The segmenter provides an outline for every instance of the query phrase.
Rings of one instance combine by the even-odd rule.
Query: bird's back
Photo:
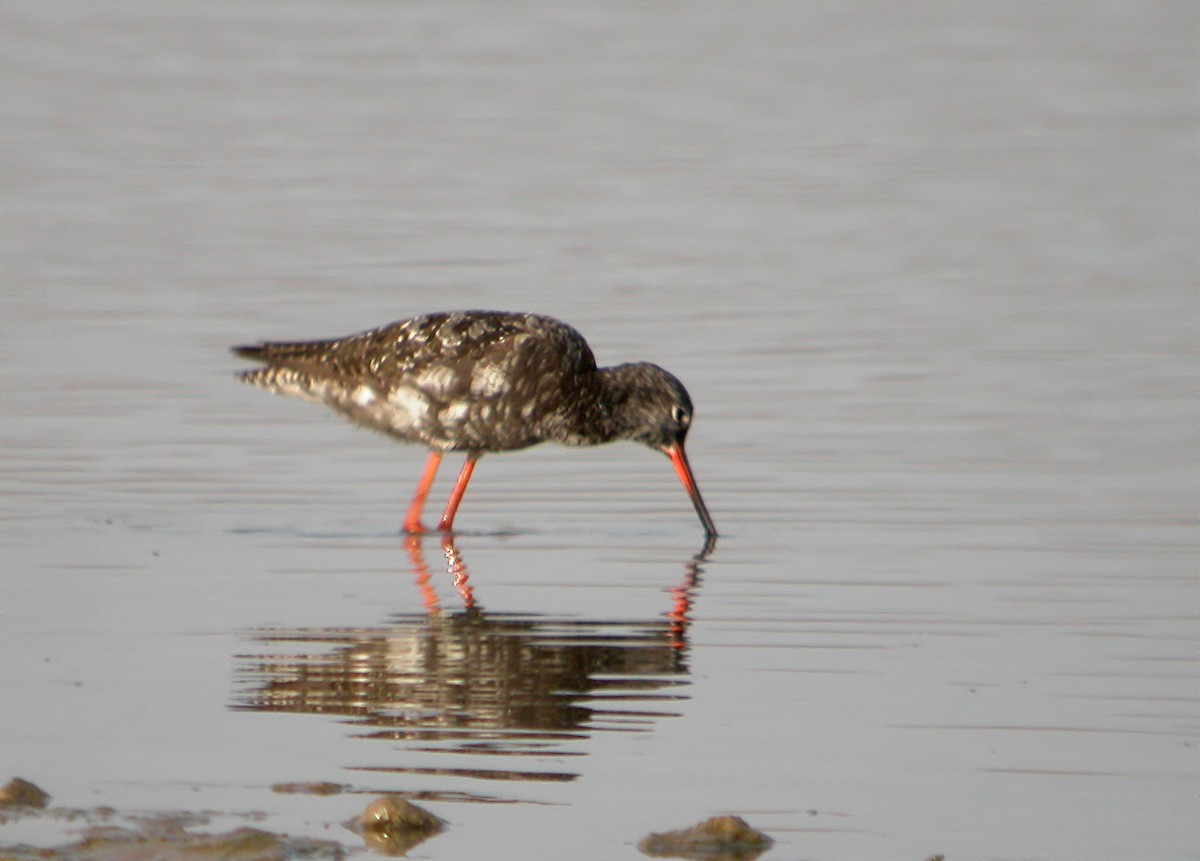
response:
[[[265,363],[265,367],[240,374],[242,381],[276,392],[322,402],[360,424],[405,439],[444,449],[499,450],[525,447],[547,438],[543,427],[565,408],[596,371],[595,359],[583,338],[574,329],[554,319],[537,315],[482,311],[431,313],[342,338],[301,342],[275,342],[235,348],[236,354]]]

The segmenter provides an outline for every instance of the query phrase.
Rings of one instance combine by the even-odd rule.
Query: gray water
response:
[[[211,812],[213,829],[241,823],[363,845],[340,825],[380,792],[410,794],[451,824],[410,858],[635,859],[642,835],[736,813],[777,840],[764,859],[1176,859],[1197,858],[1197,366],[1196,6],[1182,2],[534,4],[28,2],[2,4],[4,165],[0,411],[4,465],[0,515],[0,782],[18,774],[45,788],[58,808]],[[481,460],[446,554],[435,536],[407,548],[397,529],[425,456],[303,405],[234,384],[231,343],[341,335],[428,310],[477,307],[542,311],[584,331],[602,363],[654,360],[685,380],[698,408],[688,452],[722,536],[711,553],[665,458],[630,444],[578,451],[545,447]],[[67,843],[80,825],[42,814],[0,824],[0,846]],[[277,793],[273,783],[326,780],[346,788],[332,797]],[[450,461],[433,495],[436,509],[458,464]]]

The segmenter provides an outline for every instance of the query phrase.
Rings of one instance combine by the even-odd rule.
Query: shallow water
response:
[[[1,12],[6,137],[0,403],[5,463],[0,529],[0,776],[32,779],[61,807],[255,814],[259,827],[362,844],[340,826],[379,792],[408,793],[451,823],[412,857],[637,858],[640,837],[735,812],[777,840],[765,858],[1195,859],[1197,562],[1194,8],[1187,3],[860,7],[829,4],[654,6],[245,3],[189,8],[142,2],[7,3]],[[710,549],[666,459],[631,445],[486,456],[476,471],[452,547],[395,533],[425,454],[354,429],[314,407],[233,384],[230,343],[339,334],[449,306],[555,313],[584,331],[601,361],[655,360],[686,380],[698,410],[688,453],[723,537]],[[45,815],[0,824],[0,845],[65,843],[73,825]],[[278,794],[273,783],[340,783],[338,796]],[[435,508],[458,466],[447,462]]]

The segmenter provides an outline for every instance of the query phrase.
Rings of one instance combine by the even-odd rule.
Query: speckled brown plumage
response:
[[[238,375],[243,381],[268,390],[320,402],[358,424],[406,441],[423,442],[433,453],[404,527],[419,532],[419,512],[443,451],[466,451],[469,457],[440,525],[448,530],[475,460],[484,452],[515,450],[548,440],[567,445],[593,445],[627,438],[668,453],[709,535],[716,530],[695,485],[682,447],[692,415],[692,402],[679,380],[654,364],[637,363],[599,369],[585,340],[575,329],[552,318],[531,314],[479,311],[458,311],[424,315],[339,339],[234,347],[236,354],[265,363],[265,367]]]

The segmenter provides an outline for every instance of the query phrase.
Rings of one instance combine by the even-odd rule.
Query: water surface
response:
[[[341,824],[383,791],[413,796],[451,823],[412,857],[637,858],[639,838],[721,813],[739,814],[777,840],[765,858],[1183,859],[1196,857],[1196,302],[1195,9],[1188,4],[732,4],[596,8],[583,4],[240,3],[193,8],[130,2],[5,3],[3,11],[6,146],[0,399],[5,459],[0,529],[0,779],[20,775],[44,787],[57,807],[200,812],[362,846]],[[339,335],[417,313],[459,306],[554,313],[584,331],[602,363],[654,360],[685,380],[698,407],[688,453],[723,537],[709,549],[666,459],[630,444],[578,451],[547,447],[481,460],[450,545],[396,534],[425,453],[352,428],[315,407],[235,385],[230,343]],[[0,845],[63,843],[76,826],[47,815],[0,824]],[[272,785],[306,780],[345,787],[331,797],[272,792]],[[457,464],[448,463],[431,505],[440,504]]]

